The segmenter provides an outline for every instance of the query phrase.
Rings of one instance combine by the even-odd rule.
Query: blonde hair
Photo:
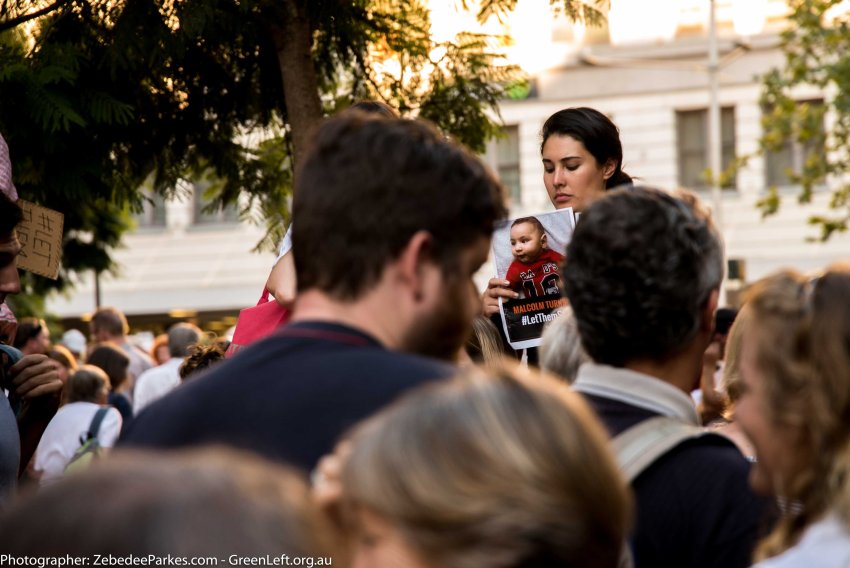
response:
[[[479,315],[472,321],[472,332],[465,345],[465,350],[473,362],[484,365],[498,363],[505,355],[503,350],[501,338],[498,330],[493,322],[487,317],[483,315]]]
[[[780,494],[790,502],[798,502],[801,507],[791,507],[771,534],[761,542],[756,552],[757,560],[773,556],[792,546],[798,541],[806,527],[828,510],[836,512],[846,525],[850,525],[850,362],[850,264],[833,265],[821,278],[811,280],[794,271],[783,271],[755,285],[750,301],[753,316],[749,326],[756,345],[756,363],[765,380],[765,412],[772,423],[790,432],[791,450],[804,465],[778,481]]]
[[[741,396],[740,366],[742,338],[747,333],[747,327],[751,319],[751,308],[745,303],[738,312],[728,334],[726,343],[722,382],[722,386],[727,398],[727,407],[724,411],[724,417],[728,420],[732,420],[732,408]]]
[[[631,497],[607,444],[607,435],[585,402],[558,380],[529,371],[501,366],[488,369],[468,369],[453,380],[416,391],[358,427],[352,438],[352,452],[343,472],[344,493],[349,512],[361,508],[379,514],[398,527],[412,548],[423,558],[444,568],[488,568],[561,565],[597,567],[616,566],[631,519]]]

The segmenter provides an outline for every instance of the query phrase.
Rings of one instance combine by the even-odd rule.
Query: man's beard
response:
[[[460,350],[468,339],[472,331],[472,312],[466,304],[465,282],[460,282],[458,278],[450,276],[446,278],[445,295],[435,309],[414,325],[404,338],[404,351],[449,361],[456,361]]]

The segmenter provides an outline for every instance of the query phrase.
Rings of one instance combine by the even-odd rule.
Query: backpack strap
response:
[[[103,406],[98,409],[93,417],[88,430],[86,440],[96,439],[98,435],[101,424],[105,416],[109,409],[109,406]]]
[[[708,433],[705,428],[695,426],[667,416],[658,416],[643,421],[622,432],[611,441],[613,445],[621,471],[630,483],[659,458],[675,447],[687,440],[695,439]]]

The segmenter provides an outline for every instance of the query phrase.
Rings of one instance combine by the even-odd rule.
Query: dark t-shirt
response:
[[[142,411],[125,429],[119,445],[170,448],[211,443],[222,443],[255,451],[268,457],[310,470],[322,456],[332,451],[338,438],[357,422],[370,415],[406,391],[431,380],[451,376],[455,368],[440,361],[388,350],[368,335],[349,327],[323,322],[300,322],[286,325],[270,337],[242,350],[234,357],[180,387]]]
[[[749,464],[732,442],[718,436],[704,436],[683,443],[661,457],[637,477],[632,484],[636,500],[636,519],[631,543],[637,568],[674,567],[700,568],[705,567],[730,568],[750,566],[752,552],[759,537],[766,534],[771,501],[754,496],[748,485]],[[656,413],[618,401],[592,395],[584,395],[613,437]]]

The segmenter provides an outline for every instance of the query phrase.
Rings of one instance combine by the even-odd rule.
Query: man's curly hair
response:
[[[592,358],[599,363],[620,367],[637,358],[664,359],[684,348],[698,331],[702,317],[702,310],[712,291],[719,287],[723,273],[723,257],[721,241],[707,213],[691,199],[680,199],[660,190],[646,187],[636,187],[612,192],[593,204],[583,213],[569,244],[563,277],[566,294],[575,313],[583,345]]]

